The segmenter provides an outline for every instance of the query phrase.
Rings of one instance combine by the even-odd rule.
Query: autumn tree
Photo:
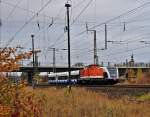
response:
[[[9,47],[7,48],[1,48],[0,51],[0,91],[0,117],[6,116],[15,117],[24,117],[33,116],[40,117],[41,115],[42,108],[41,105],[43,105],[45,100],[45,98],[42,94],[42,98],[40,94],[40,96],[35,95],[34,92],[25,90],[25,86],[24,84],[20,82],[15,84],[9,81],[2,73],[4,72],[8,72],[15,71],[19,70],[20,65],[19,62],[20,61],[27,58],[30,58],[32,54],[32,52],[26,52],[19,54],[17,54],[17,48],[13,48]]]
[[[27,52],[19,54],[17,54],[17,50],[18,49],[9,47],[7,48],[1,48],[0,51],[0,72],[6,72],[15,71],[19,69],[20,65],[18,62],[24,59],[29,58],[30,58],[30,57],[32,54],[32,52]]]

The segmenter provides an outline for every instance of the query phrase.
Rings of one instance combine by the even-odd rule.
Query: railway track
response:
[[[70,85],[73,87],[78,87],[93,88],[139,88],[150,89],[150,85]],[[66,87],[69,85],[65,84],[37,84],[39,85],[35,85],[35,87]]]
[[[108,96],[108,97],[113,98],[119,98],[123,96],[127,96],[132,97],[132,96],[134,97],[143,95],[148,94],[150,93],[150,85],[112,85],[114,86],[109,85],[108,86],[92,87],[86,87],[86,89],[90,91],[99,93],[101,92]]]
[[[95,85],[91,86],[93,85],[88,85],[84,87],[91,87],[96,88],[100,87],[109,88],[149,88],[150,90],[150,85]]]
[[[74,87],[79,88],[84,88],[88,91],[90,91],[98,93],[103,93],[109,97],[112,98],[119,98],[123,96],[137,96],[146,94],[150,93],[150,85],[71,85],[74,89]],[[41,85],[38,85],[34,88],[46,88],[53,87],[59,89],[65,88],[69,85],[51,85],[47,84],[45,85],[39,84]]]

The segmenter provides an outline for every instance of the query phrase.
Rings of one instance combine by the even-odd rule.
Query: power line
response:
[[[57,15],[55,16],[57,17],[52,18],[54,17],[51,17],[52,19],[51,23],[47,23],[46,25],[48,25],[42,28],[41,27],[39,31],[38,29],[37,33],[36,31],[35,34],[48,30],[52,25],[57,24],[65,24],[63,23],[58,23],[54,21],[59,17],[59,16],[63,10],[64,7],[62,7],[59,11]],[[62,37],[64,33],[62,34],[58,37],[58,40],[61,35]],[[41,14],[44,16],[47,16],[45,15]],[[39,33],[38,37],[40,35]],[[35,23],[34,21],[33,23]],[[31,23],[32,23],[32,22],[31,21]],[[40,23],[40,22],[39,21],[39,23]],[[36,36],[37,38],[37,35]]]
[[[90,5],[90,4],[93,0],[90,0],[89,3],[86,5],[86,7],[83,8],[83,10],[79,13],[79,15],[75,18],[75,20],[73,20],[73,22],[71,23],[71,25],[74,24],[75,21],[77,20],[78,17],[86,10],[87,7]],[[57,42],[61,39],[62,35],[61,35],[56,40],[56,42],[52,46],[54,46],[57,43],[58,46],[58,43]],[[85,0],[81,1],[81,3],[84,2]],[[64,43],[64,41],[62,43]],[[75,8],[75,7],[74,7]],[[58,41],[57,40],[58,40]]]
[[[123,44],[132,43],[133,43],[139,40],[144,39],[149,37],[150,33],[144,33],[146,34],[139,35],[135,37],[131,37],[124,40],[123,39]],[[134,28],[134,31],[138,29],[137,27],[135,30]],[[115,47],[116,48],[118,48],[119,45]],[[121,35],[120,32],[119,35]],[[141,36],[143,37],[138,37]],[[143,27],[145,27],[144,25]],[[130,32],[131,32],[131,31],[130,30]],[[81,47],[81,44],[80,45]],[[83,45],[83,44],[82,43],[82,45]],[[121,45],[122,47],[122,44]],[[113,47],[113,49],[114,49],[114,48]]]
[[[30,10],[19,6],[20,5],[13,4],[5,1],[1,1],[1,3],[14,7],[15,7],[24,11],[25,11],[29,12],[33,14],[37,14],[37,12],[35,11]],[[52,18],[52,17],[41,13],[40,15],[50,18]]]
[[[18,5],[22,2],[22,0],[18,0],[16,4],[8,15],[4,20],[4,21],[9,19],[12,15],[16,9]]]
[[[150,36],[149,35],[150,33],[146,33],[142,35],[144,35],[144,37],[141,37],[137,39],[134,39],[135,37],[127,39],[128,41],[125,42],[128,43],[134,43],[136,41],[143,39],[149,38]],[[80,50],[80,54],[77,55],[81,55],[81,51]],[[115,53],[112,53],[113,56]],[[117,45],[116,48],[118,47]],[[91,53],[90,50],[89,52]],[[118,52],[121,53],[123,52]],[[129,49],[128,51],[130,51]],[[146,35],[148,36],[145,36]],[[137,35],[137,37],[138,37],[138,36]],[[131,39],[132,39],[132,40],[131,41]],[[114,48],[113,47],[113,49],[114,49]],[[112,51],[112,50],[111,49],[111,51]],[[85,51],[84,50],[84,52],[85,52]]]
[[[36,16],[38,14],[52,2],[52,0],[49,0],[39,11],[35,14],[26,22],[24,22],[26,23],[22,25],[19,29],[9,40],[6,44],[6,48],[15,38],[26,26],[27,25],[31,22],[29,21],[32,21]]]
[[[112,55],[124,54],[128,52],[137,50],[146,48],[150,46],[150,45],[148,46],[140,47],[128,50],[129,51],[123,51],[115,53],[112,53]],[[100,56],[100,58],[109,57],[111,55],[103,55],[105,56]],[[91,50],[87,52],[87,54],[90,53],[94,53],[92,51],[94,50]],[[115,57],[111,58],[111,60],[114,59],[121,58],[119,57]],[[87,56],[83,56],[81,57],[85,57]],[[123,56],[122,58],[124,58]],[[143,52],[142,51],[142,53],[143,53]]]
[[[48,25],[50,26],[43,28],[44,31],[49,29],[55,22],[54,22],[57,17],[59,17],[60,13],[61,15],[62,9],[65,7],[63,6],[59,11],[54,20],[53,20],[51,24]],[[56,40],[52,45],[47,48],[52,48],[51,47],[55,46],[56,42],[58,45],[60,43],[57,43],[62,37],[63,35],[64,37],[65,32],[63,32]],[[47,49],[45,53],[45,55],[48,51],[48,49]],[[38,33],[40,32],[35,32]]]
[[[127,58],[129,56],[122,56],[120,57],[115,57],[111,58],[111,61],[116,60],[120,59],[119,60],[122,58]],[[139,55],[137,56],[141,56],[142,54],[142,56],[149,53],[150,52],[142,52],[137,54]],[[134,53],[134,55],[138,55],[136,54]]]
[[[71,25],[75,23],[73,22],[77,22],[76,21],[81,15],[89,6],[92,2],[94,0],[90,0],[88,3],[81,11],[76,17],[71,24]]]
[[[150,4],[150,2],[146,2],[148,3],[145,3],[141,5],[140,6],[133,9],[122,14],[118,16],[108,20],[102,23],[96,25],[88,29],[93,29],[106,24],[117,19],[129,14],[130,13],[134,12],[139,9],[142,8],[147,5]],[[78,36],[86,32],[86,30],[83,31],[75,35],[74,37]]]
[[[75,9],[85,2],[87,0],[83,0],[81,1],[74,6],[73,9]]]
[[[73,21],[71,24],[71,25],[75,23],[78,18],[79,16],[80,18],[80,16],[88,7],[93,0],[90,0],[87,5],[82,9],[84,10],[81,10],[81,11],[78,15]],[[61,43],[57,43],[61,38],[62,36],[61,34],[56,40],[56,42],[52,45],[53,47],[56,43],[58,44],[56,45],[58,45],[62,44]],[[80,2],[82,3],[86,1],[84,0],[82,1]],[[64,40],[62,43],[63,43],[67,40]],[[63,35],[65,34],[64,32]],[[76,8],[75,6],[74,8]],[[58,41],[57,41],[57,40],[58,40]]]
[[[72,26],[80,16],[89,6],[93,0],[90,0],[88,3],[81,11],[73,21],[71,24]],[[58,37],[58,42],[61,38],[61,35],[59,39]],[[82,2],[86,1],[84,0],[82,1],[80,2]],[[64,43],[64,42],[65,41],[61,42]],[[55,45],[55,44],[56,43],[52,44]],[[75,6],[74,8],[76,8]],[[60,44],[59,43],[59,45],[60,45]]]
[[[132,51],[142,49],[149,47],[150,45],[149,46],[145,46],[134,48],[126,51],[122,51],[113,53],[111,53],[111,55],[115,56],[114,55],[122,54]],[[108,54],[106,55],[100,57],[103,57],[110,56],[110,54]]]
[[[106,22],[98,24],[98,25],[91,27],[91,29],[98,27],[106,23],[108,23],[122,17],[129,14],[134,12],[139,9],[142,8],[147,5],[150,4],[150,2],[146,2],[148,3],[145,3],[141,5],[140,6],[133,9],[118,16],[108,20]]]
[[[130,49],[123,51],[112,53],[110,53],[106,55],[100,56],[103,57],[114,55],[113,56],[115,55],[127,53],[127,52],[135,50],[142,49],[149,47],[150,46],[143,46],[145,47],[141,46],[143,47],[134,48],[129,50]],[[85,53],[93,53],[93,50],[87,50],[89,51]],[[76,55],[82,55],[80,54],[82,53],[78,54]],[[84,52],[85,52],[85,51],[84,50]]]
[[[128,51],[132,51],[133,49],[132,50],[128,50]],[[121,17],[123,16],[119,16],[119,18]],[[128,11],[127,15],[129,13]],[[144,4],[144,6],[145,6],[145,5]],[[139,8],[138,7],[138,9],[139,9]]]
[[[122,44],[129,44],[137,42],[141,41],[139,40],[148,39],[150,37],[150,33],[145,33],[145,34],[134,37],[126,39],[127,40],[121,41],[124,43],[121,44],[120,42],[120,46],[122,46]],[[113,49],[117,50],[119,49],[115,49],[119,47],[119,45],[114,47],[113,48]],[[111,50],[112,52],[112,47]],[[139,38],[139,36],[140,36],[140,37]]]
[[[130,42],[136,41],[137,39],[134,39],[136,37],[128,38],[129,39],[123,40],[125,43],[129,43]],[[137,28],[137,27],[135,29],[132,29],[132,31],[135,31],[136,30],[145,28],[145,26],[142,26]],[[122,33],[117,34],[117,37],[118,35],[122,35]],[[146,35],[148,34],[149,35],[149,33],[146,33]],[[126,41],[131,40],[129,42]],[[121,25],[122,27],[123,25]],[[117,45],[116,47],[118,47]],[[130,31],[131,34],[131,31]],[[116,26],[116,25],[115,25]],[[119,26],[120,26],[120,25]],[[109,30],[110,31],[110,30]],[[129,31],[129,30],[128,30]],[[126,31],[127,32],[127,31]],[[80,36],[80,35],[79,35]],[[115,35],[116,36],[116,35]],[[113,37],[114,37],[114,36]],[[138,39],[139,40],[139,39]]]

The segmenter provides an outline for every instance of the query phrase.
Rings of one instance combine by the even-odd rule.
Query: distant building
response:
[[[131,60],[129,62],[129,66],[132,67],[133,67],[135,63],[133,53],[131,56]]]

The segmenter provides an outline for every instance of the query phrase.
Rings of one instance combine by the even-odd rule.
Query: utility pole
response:
[[[34,48],[34,52],[35,60],[34,59],[35,63],[34,61],[35,67],[35,74],[37,69],[37,67],[39,66],[38,62],[39,64],[38,60],[39,62],[38,57],[38,55],[36,55],[42,51],[37,49],[35,50]]]
[[[56,71],[56,58],[55,53],[56,49],[55,48],[51,48],[53,49],[53,73],[57,72]]]
[[[32,63],[33,67],[33,71],[32,80],[33,80],[35,73],[35,59],[34,46],[34,35],[32,34],[31,36],[32,40],[32,47],[33,59],[33,65]]]
[[[63,50],[68,50],[66,49],[58,49],[54,48],[50,48],[48,49],[53,50],[53,71],[55,74],[56,70],[56,51]]]
[[[69,78],[68,76],[69,83],[70,85],[71,73],[71,65],[70,52],[70,26],[69,13],[69,7],[71,7],[71,5],[67,3],[66,2],[65,6],[67,9],[67,24],[68,38],[68,68]]]
[[[56,71],[56,53],[57,49],[55,48],[49,48],[51,52],[52,49],[53,53],[53,73],[57,72]]]
[[[98,59],[97,52],[97,48],[96,35],[96,30],[89,30],[87,26],[87,31],[92,31],[94,34],[94,64],[98,65]]]
[[[105,22],[105,49],[107,49],[107,24]]]
[[[92,30],[94,31],[94,64],[98,65],[98,61],[97,50],[96,37],[96,30]]]

